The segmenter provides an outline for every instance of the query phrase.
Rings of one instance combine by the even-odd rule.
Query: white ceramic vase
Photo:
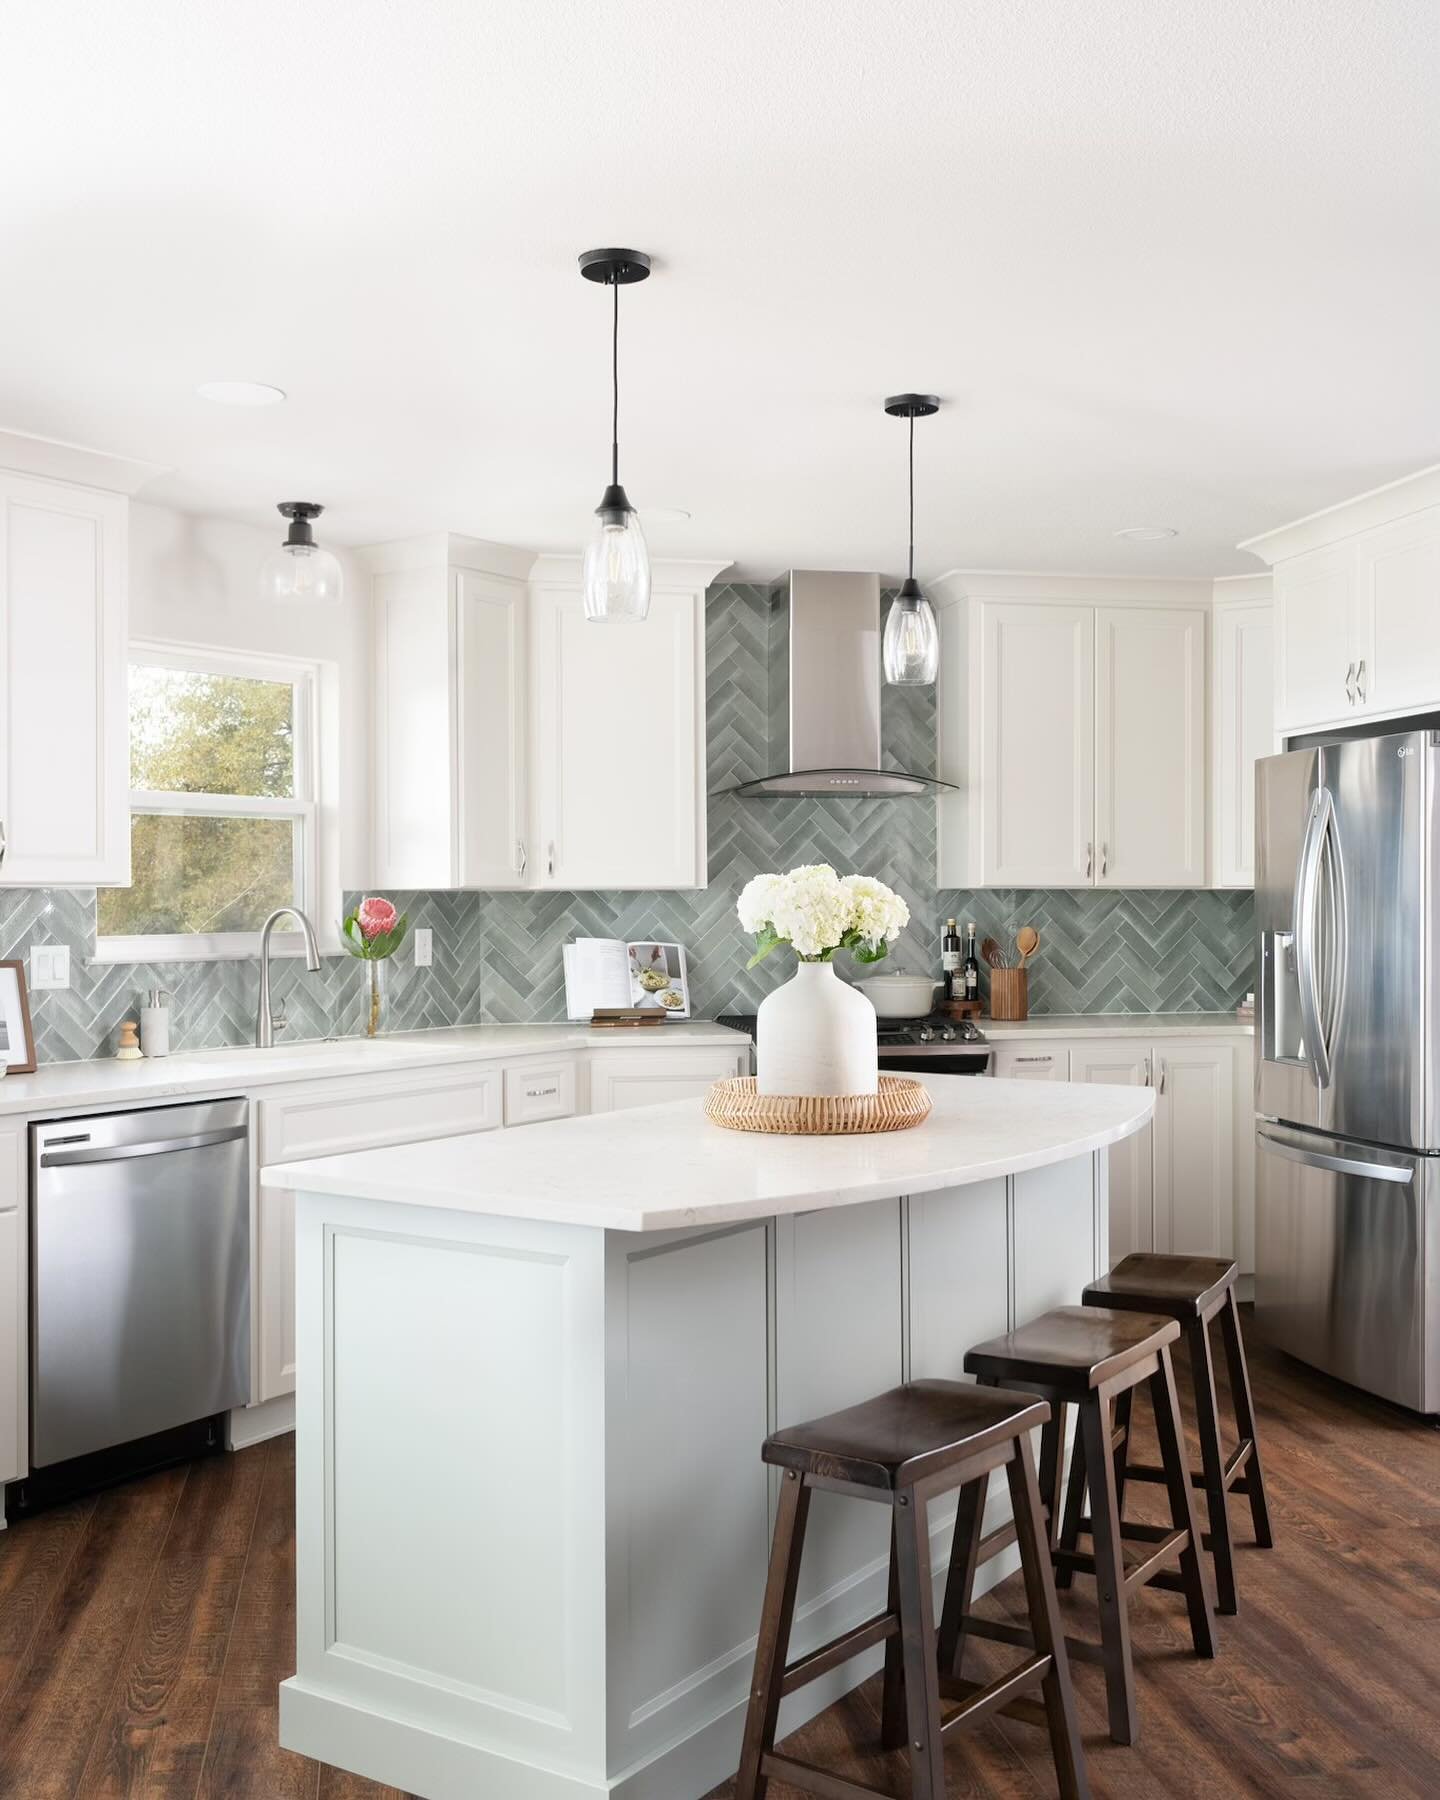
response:
[[[760,1096],[825,1096],[872,1095],[878,1091],[877,1016],[870,1000],[838,977],[831,962],[801,962],[791,980],[771,993],[759,1005],[757,1028],[757,1085]]]

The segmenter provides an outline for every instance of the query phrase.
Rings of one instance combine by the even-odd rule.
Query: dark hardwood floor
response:
[[[1138,1595],[1133,1607],[1142,1737],[1129,1751],[1108,1743],[1099,1669],[1077,1663],[1074,1673],[1096,1797],[1245,1795],[1337,1800],[1351,1796],[1440,1796],[1440,1434],[1251,1345],[1277,1549],[1240,1549],[1241,1617],[1220,1621],[1221,1657],[1204,1664],[1188,1653],[1183,1601],[1160,1592]],[[396,1793],[278,1749],[276,1686],[293,1666],[293,1440],[288,1438],[135,1483],[28,1521],[0,1535],[0,1795],[6,1800],[71,1800],[72,1796],[138,1796],[145,1800],[402,1800]],[[1050,1796],[1055,1790],[1042,1737],[1005,1721],[964,1738],[948,1758],[950,1798]],[[876,1753],[879,1695],[870,1683],[796,1735],[793,1745],[850,1777],[903,1792],[903,1764]],[[1063,1600],[1070,1630],[1091,1634],[1092,1586],[1083,1577]],[[1018,1577],[981,1603],[994,1617],[1019,1615]],[[979,1645],[975,1666],[998,1670],[1009,1653]],[[772,1784],[769,1800],[795,1800],[795,1790]]]

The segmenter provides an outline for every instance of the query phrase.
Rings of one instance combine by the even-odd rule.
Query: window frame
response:
[[[133,639],[127,647],[126,669],[136,665],[290,685],[293,695],[294,798],[276,798],[130,789],[127,809],[132,822],[138,814],[206,818],[280,818],[294,821],[294,901],[312,917],[320,888],[320,758],[319,697],[321,664],[257,651],[236,651],[208,646]],[[100,935],[97,918],[95,962],[140,963],[240,960],[259,956],[260,931],[243,932]],[[273,932],[271,950],[276,955],[303,955],[304,941],[300,931]]]

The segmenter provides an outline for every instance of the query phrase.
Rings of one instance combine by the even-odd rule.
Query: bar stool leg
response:
[[[908,1729],[912,1800],[945,1800],[945,1775],[933,1610],[933,1586],[926,1507],[912,1494],[899,1494],[895,1501],[895,1536],[899,1577],[900,1623]]]
[[[1084,1437],[1078,1420],[1071,1451],[1071,1460],[1065,1498],[1062,1525],[1052,1541],[1065,1549],[1074,1550],[1077,1546],[1087,1484]],[[1068,1562],[1062,1562],[1056,1567],[1055,1578],[1057,1589],[1070,1589],[1075,1571]],[[1062,1404],[1056,1404],[1055,1411],[1060,1416],[1062,1432],[1066,1407]]]
[[[882,1748],[890,1752],[900,1748],[907,1742],[907,1725],[902,1645],[898,1633],[886,1640],[882,1691],[881,1732]],[[899,1564],[897,1535],[898,1509],[892,1507],[892,1518],[887,1609],[892,1615],[899,1616]]]
[[[1101,1633],[1106,1678],[1110,1735],[1117,1743],[1134,1744],[1137,1734],[1133,1666],[1114,1462],[1109,1447],[1112,1426],[1110,1403],[1092,1394],[1078,1405],[1091,1498],[1091,1512]]]
[[[938,1667],[945,1674],[961,1677],[966,1637],[963,1621],[971,1610],[989,1479],[988,1473],[966,1484],[960,1489],[948,1577],[946,1584],[937,1649]]]
[[[1054,1406],[1050,1420],[1042,1427],[1038,1479],[1043,1504],[1048,1512],[1048,1534],[1051,1548],[1057,1543],[1060,1526],[1064,1480],[1064,1417],[1060,1408]]]
[[[1117,1502],[1118,1512],[1123,1522],[1129,1459],[1130,1436],[1134,1395],[1134,1388],[1128,1388],[1117,1396],[1115,1406],[1115,1431],[1124,1435],[1114,1453]]]
[[[1237,1611],[1232,1534],[1230,1528],[1213,1360],[1208,1323],[1200,1318],[1186,1328],[1193,1378],[1211,1550],[1213,1554],[1218,1607],[1221,1614],[1234,1615]]]
[[[774,1748],[786,1657],[793,1618],[810,1497],[810,1489],[795,1472],[786,1470],[781,1481],[778,1510],[757,1645],[756,1659],[735,1793],[737,1800],[764,1800],[769,1783],[761,1773],[761,1758]]]
[[[1180,1556],[1181,1581],[1186,1599],[1195,1651],[1199,1656],[1214,1657],[1217,1650],[1217,1637],[1213,1617],[1215,1598],[1194,1508],[1190,1470],[1184,1448],[1172,1359],[1167,1345],[1160,1348],[1158,1369],[1149,1382],[1173,1527],[1187,1530],[1191,1536]]]
[[[1273,1541],[1261,1465],[1252,1396],[1235,1292],[1232,1285],[1221,1315],[1222,1332],[1240,1441],[1250,1440],[1250,1457],[1243,1476],[1244,1488],[1250,1502],[1255,1539],[1260,1548],[1273,1548]]]
[[[1057,1604],[1039,1488],[1027,1439],[1021,1436],[1007,1471],[1020,1551],[1030,1625],[1037,1652],[1048,1653],[1053,1660],[1042,1689],[1061,1800],[1088,1800],[1089,1790],[1065,1644]]]

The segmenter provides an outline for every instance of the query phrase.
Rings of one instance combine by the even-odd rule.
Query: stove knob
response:
[[[946,1025],[940,1029],[940,1037],[942,1042],[951,1043],[956,1041],[956,1033],[953,1027]]]
[[[931,1043],[934,1039],[934,1031],[929,1025],[923,1025],[919,1027],[918,1036],[920,1043]]]

